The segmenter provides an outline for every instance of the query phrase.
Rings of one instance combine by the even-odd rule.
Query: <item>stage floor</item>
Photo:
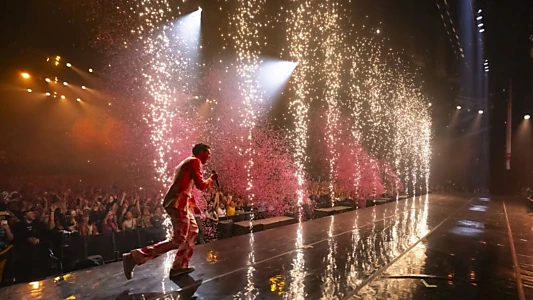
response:
[[[395,202],[214,242],[197,246],[192,262],[196,269],[191,275],[172,281],[167,276],[173,257],[172,252],[135,269],[133,279],[128,282],[124,277],[121,263],[114,263],[91,269],[67,274],[64,279],[52,278],[29,284],[21,284],[0,289],[0,299],[274,299],[526,299],[519,296],[533,297],[532,263],[533,235],[525,201],[517,198],[487,198],[433,194]],[[511,248],[511,236],[515,244]]]

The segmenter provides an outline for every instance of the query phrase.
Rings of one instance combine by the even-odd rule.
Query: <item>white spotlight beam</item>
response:
[[[262,91],[266,97],[265,98],[271,102],[275,100],[280,94],[288,82],[294,70],[299,63],[296,62],[285,61],[281,60],[270,59],[263,62],[260,66],[257,74],[259,85]]]
[[[182,55],[190,59],[192,63],[196,63],[198,59],[201,31],[201,25],[202,9],[198,8],[197,10],[178,19],[173,26],[173,35],[175,40],[170,43],[177,47],[181,54]]]

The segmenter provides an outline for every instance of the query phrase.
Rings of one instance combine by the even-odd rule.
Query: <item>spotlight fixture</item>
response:
[[[20,74],[22,75],[21,76],[25,79],[29,79],[30,77],[30,75],[28,73],[24,72]]]
[[[70,68],[72,65],[70,63],[66,63],[66,66]]]
[[[458,105],[456,108],[457,110],[461,110],[462,108],[462,107]]]
[[[84,91],[86,88],[85,86],[81,86],[81,87]]]
[[[63,95],[61,95],[61,99],[65,99],[66,97]]]
[[[47,96],[49,96],[52,95],[48,92],[44,94]]]
[[[528,114],[527,113],[524,117],[525,120],[529,120],[530,119],[530,115]]]
[[[66,82],[64,82],[63,85],[68,86],[68,83]]]
[[[90,67],[88,71],[91,73],[93,72],[93,69],[91,68]]]
[[[76,102],[81,102],[81,99],[79,98],[75,99],[78,101]]]
[[[45,80],[46,82],[50,82],[52,81],[48,78],[46,78]]]
[[[27,89],[27,92],[31,93],[32,91],[32,89]]]
[[[479,110],[478,113],[479,114],[483,114],[485,112],[483,110]]]

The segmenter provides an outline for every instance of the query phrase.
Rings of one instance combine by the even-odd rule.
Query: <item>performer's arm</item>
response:
[[[201,171],[201,163],[199,159],[193,159],[190,161],[191,169],[191,176],[197,189],[201,190],[205,190],[205,189],[210,187],[213,186],[213,181],[210,177],[206,180],[203,179]]]

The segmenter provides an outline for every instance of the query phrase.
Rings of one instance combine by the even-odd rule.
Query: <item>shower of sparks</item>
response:
[[[362,48],[360,45],[351,47],[351,58],[350,56],[351,63],[349,77],[349,98],[348,107],[350,108],[351,122],[351,136],[353,139],[354,145],[360,145],[362,142],[362,138],[364,122],[364,118],[362,116],[362,102],[359,101],[362,87],[361,77],[359,75],[361,72],[360,68],[364,65],[360,55],[358,53],[358,49]],[[354,186],[355,192],[358,193],[361,177],[361,169],[360,164],[359,151],[356,152],[354,147],[351,147],[351,155],[355,156],[355,174],[353,174]]]
[[[262,97],[256,75],[261,62],[259,58],[260,52],[258,49],[260,42],[260,38],[259,31],[262,25],[258,19],[266,0],[254,1],[240,0],[237,5],[236,12],[230,23],[237,29],[237,34],[232,35],[236,48],[238,64],[237,69],[239,76],[239,89],[241,93],[243,108],[241,126],[244,126],[247,130],[246,136],[240,137],[245,143],[246,149],[240,154],[245,157],[248,187],[247,188],[249,202],[253,208],[254,195],[252,169],[254,165],[254,158],[255,154],[253,146],[253,130],[256,125],[258,112],[257,108],[262,99]],[[251,227],[254,215],[252,210],[250,222]]]
[[[292,90],[294,93],[290,103],[290,110],[293,115],[294,121],[294,128],[292,133],[292,137],[294,142],[294,148],[293,152],[296,169],[295,175],[297,179],[299,187],[297,191],[297,201],[298,205],[302,205],[305,194],[304,192],[305,174],[305,164],[308,158],[306,153],[308,137],[308,117],[310,101],[309,97],[312,86],[310,80],[311,74],[313,70],[313,62],[310,44],[313,39],[312,32],[314,11],[312,9],[312,1],[307,1],[291,0],[291,10],[288,14],[287,22],[288,26],[287,33],[291,60],[299,62],[293,74],[293,81]]]
[[[377,195],[383,189],[380,184],[387,186],[386,192],[414,194],[428,189],[429,184],[432,130],[431,109],[414,78],[418,74],[408,67],[409,63],[401,59],[402,55],[385,46],[387,42],[386,33],[375,28],[357,29],[352,20],[347,20],[349,5],[336,1],[290,0],[277,16],[264,18],[266,0],[254,1],[240,0],[231,5],[231,12],[223,16],[230,24],[218,28],[224,41],[222,49],[236,47],[237,61],[228,65],[236,67],[238,87],[240,98],[235,110],[240,129],[232,138],[236,138],[240,155],[244,162],[246,189],[242,196],[259,203],[258,158],[257,133],[263,122],[260,103],[263,99],[257,77],[261,51],[266,48],[269,31],[279,24],[285,35],[285,46],[281,56],[297,64],[289,84],[290,137],[297,184],[296,202],[301,205],[306,195],[307,166],[314,154],[308,147],[309,140],[314,147],[314,137],[320,136],[324,146],[323,173],[327,173],[330,196],[334,200],[340,180],[346,176],[357,198],[360,190],[372,184]],[[194,63],[180,46],[185,42],[184,32],[175,32],[176,18],[182,15],[178,7],[174,7],[169,0],[143,0],[131,5],[130,11],[142,22],[131,32],[136,36],[145,89],[149,95],[144,103],[146,110],[144,117],[150,132],[151,145],[155,150],[154,166],[157,180],[163,184],[168,183],[173,160],[190,152],[190,136],[208,135],[197,119],[198,109],[183,104],[196,94],[197,85],[192,83]],[[315,132],[308,128],[315,110],[324,109],[324,132]],[[351,169],[341,174],[339,167],[345,160],[341,162],[339,148],[349,147]],[[223,101],[224,94],[219,85],[216,97]],[[202,120],[214,120],[208,111]],[[134,49],[134,43],[128,43],[129,49]],[[220,11],[227,8],[221,4]]]
[[[165,183],[171,179],[168,175],[169,163],[168,155],[172,150],[174,139],[172,132],[173,123],[176,113],[172,108],[175,95],[175,88],[172,84],[172,55],[169,50],[170,46],[170,40],[168,34],[168,30],[170,26],[169,14],[171,10],[170,5],[167,0],[143,0],[138,4],[136,12],[143,22],[137,29],[138,36],[143,45],[144,55],[147,61],[142,73],[145,80],[145,86],[151,98],[145,104],[148,110],[144,117],[151,132],[151,141],[156,150],[157,158],[153,161],[156,172],[156,180]]]
[[[194,67],[187,51],[198,51],[187,47],[185,38],[176,27],[176,19],[180,14],[179,8],[171,8],[169,1],[165,0],[144,0],[139,2],[133,10],[141,21],[139,26],[131,32],[137,36],[141,48],[140,55],[142,62],[142,74],[146,91],[149,96],[143,103],[146,109],[143,117],[147,124],[150,131],[150,141],[155,150],[156,154],[153,164],[155,171],[155,180],[161,183],[161,191],[172,179],[172,161],[176,156],[180,159],[190,151],[190,145],[186,145],[184,141],[188,134],[195,131],[183,110],[183,104],[187,94],[192,92],[189,82],[190,82]],[[167,229],[167,237],[171,236],[171,225],[168,217],[163,223]],[[182,133],[177,134],[175,124],[180,124]]]
[[[401,173],[405,187],[406,193],[415,193],[422,189],[417,187],[417,181],[422,180],[426,185],[426,190],[429,177],[429,165],[431,153],[431,117],[428,103],[419,90],[413,82],[411,77],[404,74],[398,74],[393,115],[395,131],[393,137],[393,148],[395,167]]]
[[[340,109],[339,92],[341,81],[341,74],[343,58],[342,54],[342,50],[344,46],[342,32],[339,22],[339,9],[337,1],[328,1],[320,5],[320,12],[323,12],[323,16],[319,16],[319,20],[323,20],[324,24],[320,24],[319,27],[323,33],[325,40],[322,44],[322,51],[325,55],[324,68],[326,70],[325,77],[326,88],[324,98],[327,104],[327,124],[326,135],[329,154],[329,165],[330,169],[329,178],[329,189],[331,197],[331,203],[334,207],[335,199],[335,194],[334,185],[337,179],[337,175],[338,147],[340,131]]]
[[[405,63],[390,49],[386,49],[382,42],[375,37],[365,38],[358,34],[351,38],[354,42],[348,55],[350,61],[349,90],[349,100],[347,105],[351,115],[351,129],[355,144],[364,146],[370,153],[377,164],[372,164],[376,169],[375,174],[380,175],[383,182],[393,188],[398,188],[399,182],[392,177],[388,183],[387,174],[396,173],[402,180],[405,193],[414,193],[423,191],[428,189],[430,172],[431,142],[431,118],[429,102],[423,96],[419,88],[414,82],[413,74],[406,70]],[[359,168],[355,168],[354,181],[356,191],[359,184]]]
[[[187,94],[193,92],[189,83],[194,70],[193,62],[186,51],[198,51],[187,47],[186,39],[176,27],[175,19],[180,13],[179,8],[172,9],[168,0],[143,0],[137,5],[135,12],[142,21],[135,32],[142,46],[141,58],[144,62],[142,73],[145,80],[145,87],[150,97],[144,104],[147,110],[144,117],[151,133],[150,138],[156,152],[156,157],[153,161],[156,173],[156,180],[161,182],[163,186],[171,181],[172,160],[176,154],[180,157],[189,153],[185,152],[191,145],[184,145],[185,134],[176,134],[174,125],[178,123],[184,126],[191,124],[182,110],[181,106]],[[195,132],[194,128],[185,128],[184,132]]]

